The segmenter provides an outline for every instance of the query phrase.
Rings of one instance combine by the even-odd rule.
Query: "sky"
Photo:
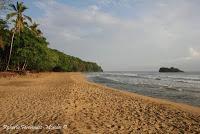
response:
[[[173,66],[188,71],[200,71],[200,0],[22,0],[30,9],[25,13],[33,18],[36,22],[40,24],[40,28],[49,42],[51,48],[54,48],[71,55],[79,57],[85,60],[97,62],[106,71],[157,71],[162,66],[170,67]]]

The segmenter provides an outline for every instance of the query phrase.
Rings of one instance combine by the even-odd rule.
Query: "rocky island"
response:
[[[159,70],[159,72],[185,72],[177,68],[171,67],[172,68],[161,67]]]

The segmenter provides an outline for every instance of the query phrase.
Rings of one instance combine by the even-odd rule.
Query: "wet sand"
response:
[[[53,134],[58,133],[83,133],[87,134],[92,133],[159,133],[200,133],[200,108],[171,102],[159,99],[156,99],[135,94],[106,87],[101,85],[88,82],[81,73],[43,73],[41,74],[36,74],[24,76],[20,76],[11,78],[0,78],[0,133],[48,133],[48,132]]]

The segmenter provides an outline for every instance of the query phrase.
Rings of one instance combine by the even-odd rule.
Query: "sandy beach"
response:
[[[182,104],[175,103],[164,100],[156,99],[110,88],[89,82],[85,79],[84,75],[80,73],[41,73],[37,74],[33,74],[25,76],[18,76],[14,77],[0,78],[0,134],[9,133],[53,133],[51,134],[60,133],[82,133],[86,134],[95,133],[121,133],[125,134],[132,133],[164,133],[162,134],[171,133],[200,133],[200,108]]]

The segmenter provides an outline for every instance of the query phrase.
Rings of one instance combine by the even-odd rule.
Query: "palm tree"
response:
[[[30,28],[35,35],[38,36],[42,36],[42,34],[41,30],[38,29],[39,24],[38,24],[34,22],[30,27]]]
[[[28,24],[25,21],[26,19],[30,21],[31,23],[32,21],[32,19],[30,17],[23,14],[24,12],[27,8],[23,3],[24,2],[17,2],[17,4],[16,5],[12,4],[9,6],[12,8],[13,12],[12,12],[8,14],[7,13],[7,18],[8,20],[12,18],[15,18],[14,23],[15,21],[15,25],[13,29],[12,30],[12,34],[13,32],[11,40],[10,49],[9,56],[7,64],[6,71],[9,69],[10,60],[11,58],[12,50],[15,34],[17,33],[21,34],[19,33],[22,32],[24,28],[25,24]]]

